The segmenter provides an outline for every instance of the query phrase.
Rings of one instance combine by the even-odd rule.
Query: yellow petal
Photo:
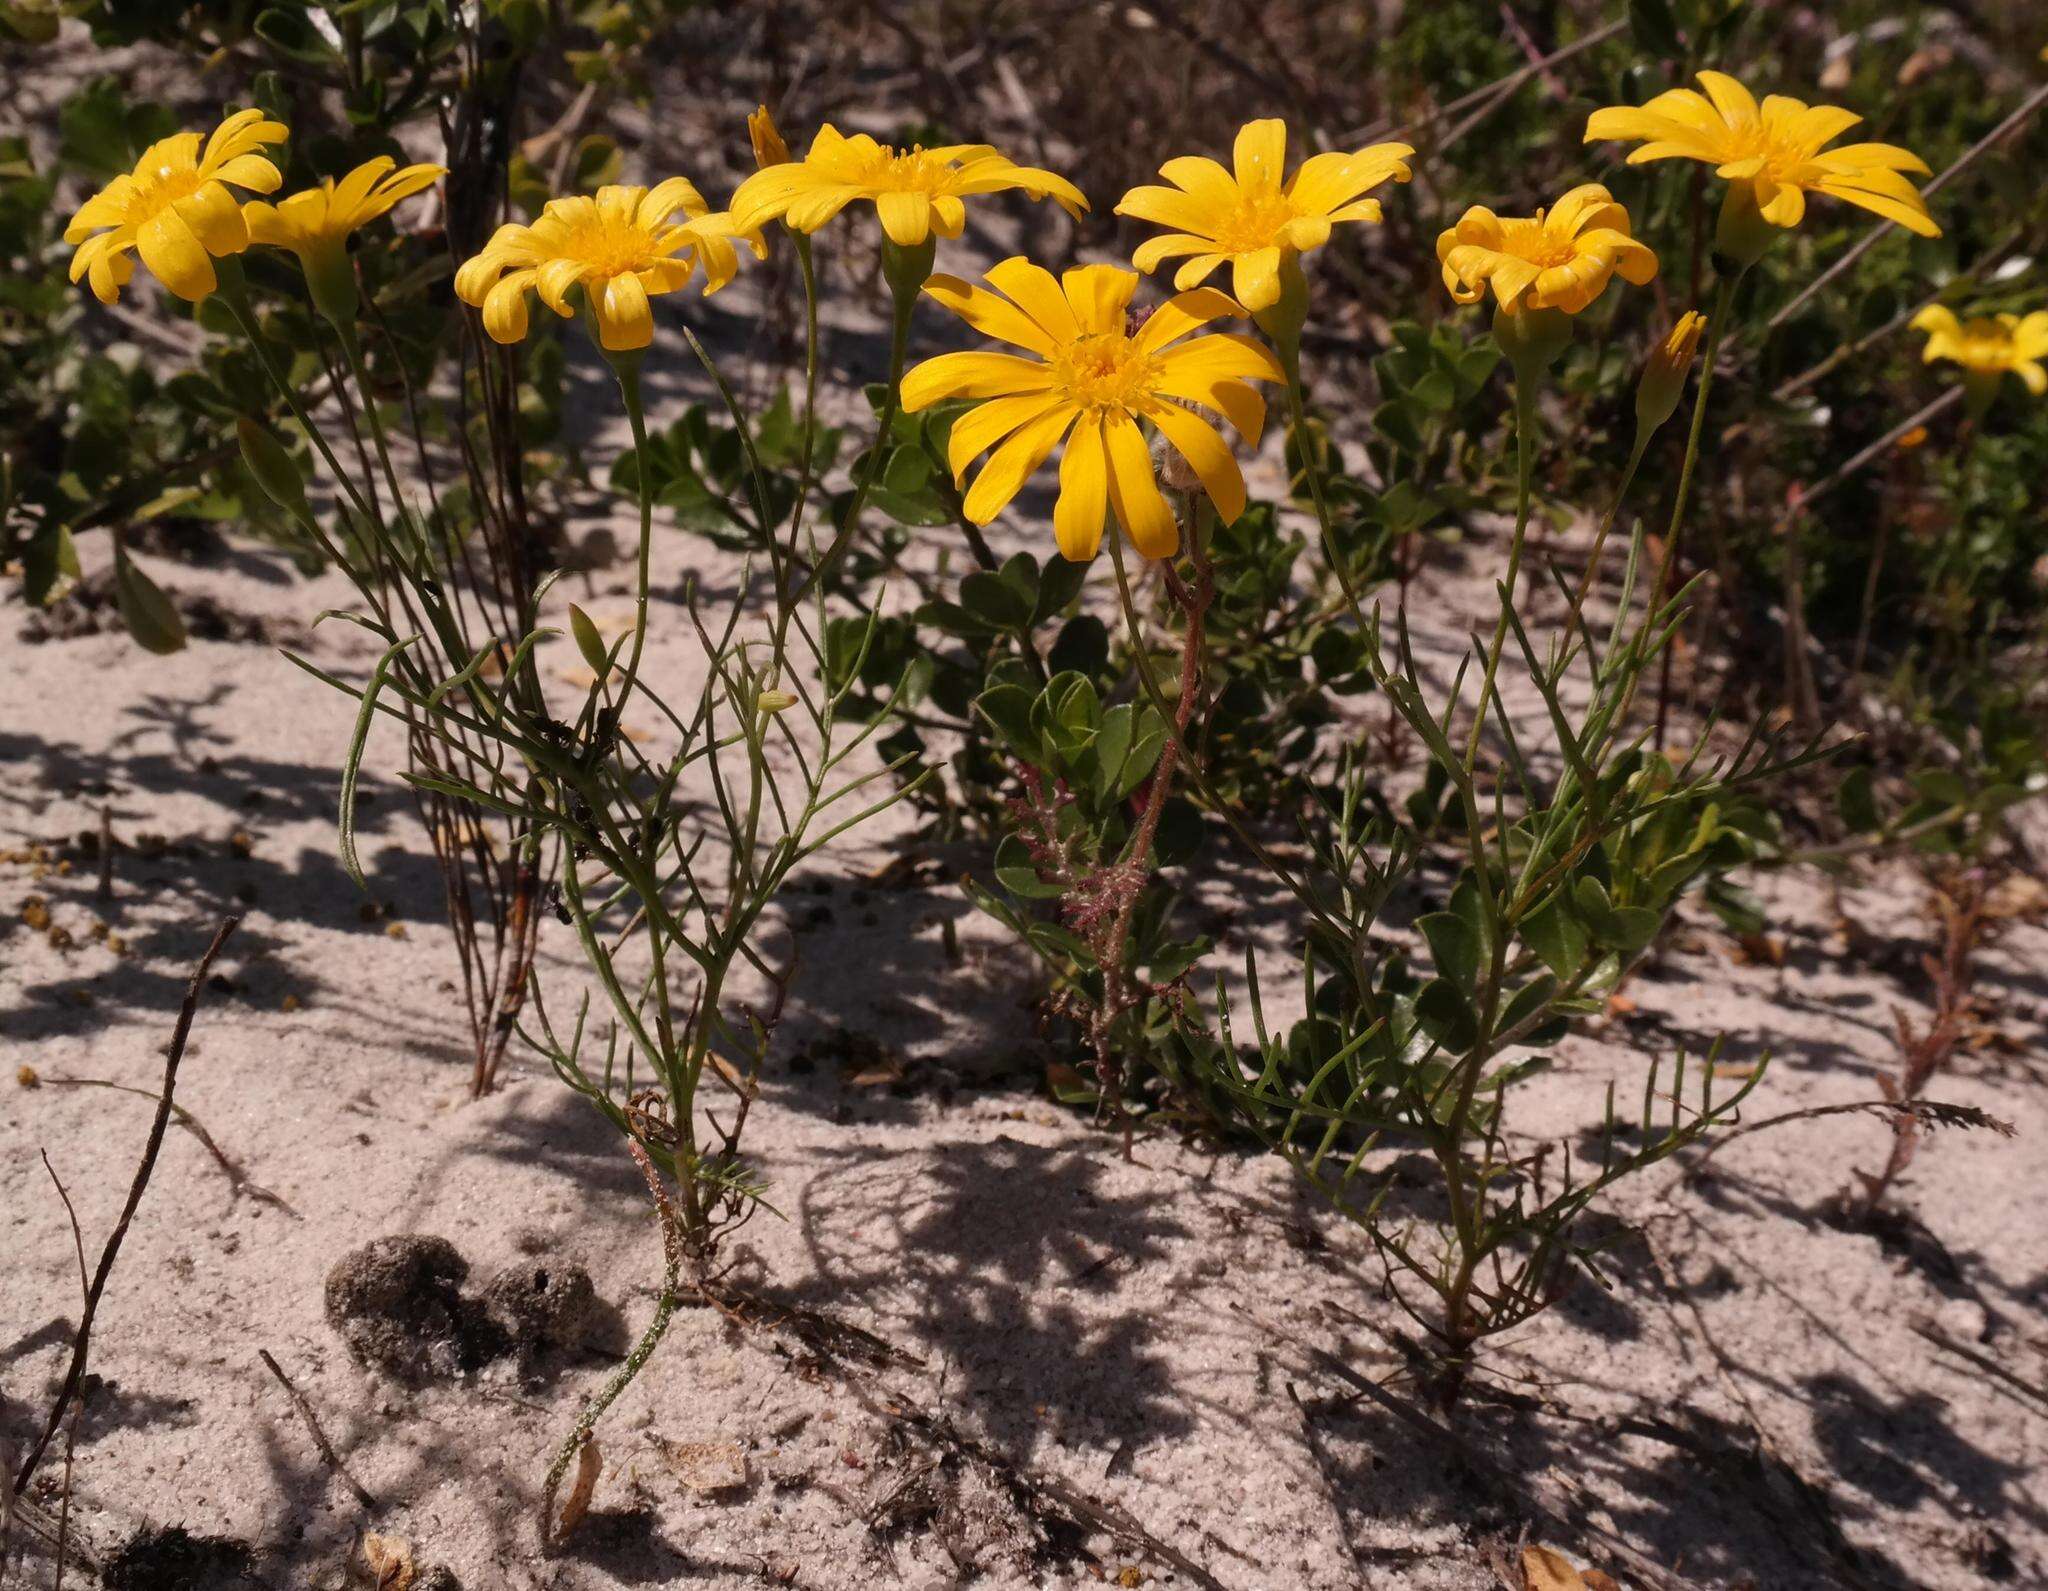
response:
[[[1116,207],[1116,213],[1200,236],[1213,237],[1236,204],[1234,187],[1228,191],[1230,196],[1221,203],[1187,194],[1177,189],[1154,185],[1131,188]]]
[[[1263,192],[1280,190],[1284,174],[1286,134],[1285,123],[1278,119],[1260,119],[1245,124],[1236,136],[1233,153],[1236,180],[1241,189]]]
[[[1697,75],[1714,107],[1730,125],[1746,125],[1760,120],[1759,108],[1754,98],[1740,82],[1724,73],[1702,69]]]
[[[1051,408],[1037,420],[1023,426],[1000,445],[990,457],[966,495],[963,508],[967,518],[978,526],[988,524],[1016,495],[1030,475],[1037,470],[1075,418],[1076,410],[1064,404]]]
[[[1214,333],[1167,348],[1159,357],[1155,367],[1158,372],[1187,376],[1200,375],[1210,379],[1259,379],[1279,383],[1285,380],[1284,371],[1273,354],[1263,345],[1242,333]]]
[[[282,183],[282,176],[275,164],[264,156],[252,153],[239,155],[223,163],[215,173],[215,180],[263,194],[274,193]]]
[[[1192,371],[1156,372],[1151,383],[1152,391],[1162,396],[1178,398],[1205,405],[1222,413],[1250,445],[1256,446],[1262,434],[1266,415],[1266,405],[1262,396],[1244,380],[1217,376],[1197,369]]]
[[[1917,195],[1910,201],[1896,195],[1874,191],[1869,187],[1835,179],[1825,179],[1815,185],[1817,190],[1872,212],[1923,237],[1931,238],[1941,236],[1941,230],[1928,215]]]
[[[1202,288],[1179,293],[1152,312],[1132,340],[1141,351],[1157,353],[1192,331],[1220,317],[1243,315],[1243,305],[1217,290]]]
[[[1070,342],[1081,334],[1082,327],[1059,282],[1049,271],[1019,256],[1001,261],[986,272],[987,280],[1057,341]]]
[[[636,274],[628,273],[612,277],[594,298],[601,345],[608,350],[617,351],[648,347],[652,340],[653,322],[647,292]]]
[[[174,294],[189,301],[198,302],[216,289],[217,279],[211,260],[197,236],[174,209],[165,209],[140,228],[137,237],[137,249],[145,265]]]
[[[120,226],[126,218],[128,198],[135,184],[130,176],[116,176],[105,188],[86,201],[73,216],[64,231],[63,238],[67,244],[81,243],[96,228]]]
[[[1214,245],[1212,240],[1182,233],[1167,233],[1156,235],[1141,242],[1132,255],[1132,264],[1138,271],[1149,274],[1167,259],[1188,255],[1212,252]]]
[[[923,244],[930,235],[931,210],[929,197],[921,193],[907,192],[884,192],[877,196],[876,203],[884,233],[900,247],[913,247]]]
[[[635,220],[639,226],[649,229],[661,227],[678,209],[691,218],[704,216],[710,210],[700,191],[686,178],[674,176],[655,184],[640,200],[635,211]]]
[[[1175,516],[1158,489],[1151,454],[1134,420],[1120,411],[1108,411],[1103,419],[1110,501],[1126,534],[1141,555],[1152,558],[1168,557],[1178,550],[1179,531]]]
[[[1081,417],[1068,438],[1060,467],[1060,489],[1054,512],[1055,536],[1062,555],[1072,562],[1092,560],[1099,548],[1107,511],[1108,472],[1099,417],[1092,412]]]
[[[1254,312],[1269,308],[1279,301],[1281,290],[1279,275],[1280,251],[1278,247],[1272,247],[1237,256],[1233,262],[1233,288],[1236,299],[1248,310]]]
[[[566,296],[592,269],[585,261],[568,258],[549,259],[539,266],[535,278],[535,288],[543,303],[560,315],[567,316],[574,313],[574,308]]]
[[[173,207],[208,253],[217,256],[239,253],[248,247],[249,235],[240,208],[224,186],[213,181],[174,203]]]
[[[937,356],[914,367],[904,376],[901,401],[905,412],[916,413],[946,398],[984,399],[1047,389],[1052,373],[1046,364],[1014,355],[977,351],[962,351]]]
[[[525,293],[533,284],[535,273],[530,269],[510,272],[488,290],[482,306],[482,318],[486,330],[493,339],[504,344],[516,343],[524,339],[529,328],[529,314]]]
[[[1072,407],[1066,398],[1044,391],[995,398],[984,402],[955,420],[948,439],[948,463],[956,483],[963,479],[972,460],[1029,423],[1039,419],[1053,408]]]
[[[1137,274],[1115,266],[1098,264],[1072,268],[1063,273],[1060,286],[1082,332],[1100,333],[1123,330],[1126,309],[1138,282]]]
[[[1034,320],[1005,298],[944,273],[932,275],[922,291],[984,335],[1021,346],[1050,359],[1057,351],[1055,342]]]

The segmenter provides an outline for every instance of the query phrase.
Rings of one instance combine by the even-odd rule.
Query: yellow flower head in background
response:
[[[1589,118],[1584,141],[1615,139],[1642,142],[1629,156],[1629,164],[1683,157],[1715,166],[1718,175],[1750,190],[1763,220],[1778,228],[1793,228],[1803,219],[1808,191],[1822,193],[1871,211],[1926,238],[1940,235],[1921,196],[1901,172],[1928,174],[1927,165],[1907,149],[1884,143],[1857,143],[1828,150],[1823,147],[1863,119],[1851,111],[1777,95],[1768,96],[1761,106],[1740,82],[1716,71],[1698,73],[1705,95],[1690,89],[1669,90],[1640,107],[1603,107]]]
[[[250,201],[242,207],[251,243],[288,248],[307,263],[341,249],[351,233],[386,214],[399,203],[429,187],[446,175],[446,167],[434,164],[414,164],[399,169],[391,157],[381,155],[361,165],[341,179],[324,178],[319,187],[298,192],[273,205],[264,201]]]
[[[1184,459],[1224,520],[1233,522],[1245,506],[1245,484],[1229,443],[1189,403],[1214,409],[1254,445],[1263,427],[1266,405],[1249,380],[1282,381],[1283,373],[1270,351],[1245,336],[1225,333],[1182,339],[1216,318],[1243,313],[1233,300],[1208,288],[1175,295],[1134,328],[1126,311],[1139,277],[1115,266],[1093,265],[1070,269],[1059,279],[1021,257],[1003,261],[986,274],[996,293],[946,275],[933,276],[923,291],[986,335],[1025,349],[1027,353],[963,352],[941,355],[912,369],[902,383],[903,408],[914,413],[948,397],[984,400],[953,423],[948,458],[958,482],[975,456],[994,448],[965,498],[965,513],[975,524],[986,524],[1006,506],[1064,437],[1053,528],[1062,554],[1077,562],[1095,556],[1110,509],[1141,555],[1170,557],[1179,547],[1177,519],[1158,488],[1152,455],[1138,421],[1148,421]]]
[[[1962,365],[1972,376],[1994,378],[2010,373],[2019,376],[2029,392],[2037,396],[2048,393],[2048,368],[2041,362],[2048,357],[2048,310],[2036,310],[2023,318],[2010,314],[1961,320],[1945,306],[1933,305],[1921,310],[1910,323],[1912,328],[1928,335],[1923,357],[1926,362],[1947,361]]]
[[[1437,251],[1445,284],[1459,304],[1478,303],[1490,284],[1501,309],[1510,313],[1549,309],[1576,315],[1600,296],[1616,273],[1632,284],[1643,285],[1655,277],[1659,265],[1653,251],[1631,236],[1628,212],[1599,184],[1584,184],[1569,191],[1547,210],[1539,209],[1533,217],[1500,217],[1484,206],[1474,206],[1437,240]]]
[[[1394,143],[1313,155],[1285,178],[1286,135],[1285,122],[1270,118],[1245,124],[1235,138],[1234,173],[1208,157],[1182,157],[1167,161],[1159,171],[1173,186],[1139,186],[1126,193],[1115,211],[1175,229],[1142,243],[1132,263],[1147,274],[1171,257],[1189,256],[1174,275],[1177,289],[1195,288],[1226,261],[1232,265],[1234,295],[1250,312],[1270,308],[1280,299],[1283,252],[1300,253],[1323,245],[1336,222],[1380,222],[1380,201],[1361,196],[1388,181],[1410,181],[1410,145]]]
[[[848,139],[825,123],[802,159],[770,164],[747,179],[733,196],[730,210],[743,230],[752,231],[779,217],[798,232],[814,233],[853,201],[873,201],[888,239],[902,248],[924,245],[933,233],[956,239],[965,226],[964,198],[1019,188],[1035,199],[1052,198],[1077,219],[1089,206],[1075,184],[1049,171],[1017,165],[988,145],[959,145],[899,150],[862,133]]]
[[[566,318],[576,311],[568,293],[580,284],[595,319],[602,348],[612,351],[640,349],[651,343],[653,323],[649,297],[682,289],[702,266],[706,296],[726,285],[738,272],[734,238],[746,240],[760,258],[766,248],[752,229],[735,227],[729,213],[711,213],[698,190],[686,179],[674,176],[651,188],[608,184],[595,195],[552,199],[531,226],[508,222],[457,273],[454,286],[462,301],[481,308],[486,331],[499,343],[519,342],[529,329],[526,293],[533,290],[547,306]]]
[[[280,171],[259,149],[285,140],[289,129],[252,108],[227,117],[203,144],[198,133],[178,133],[149,146],[130,173],[118,176],[82,205],[65,229],[65,242],[78,245],[70,266],[71,281],[87,275],[93,292],[104,303],[112,304],[133,274],[132,248],[164,286],[179,297],[196,302],[214,291],[219,282],[211,259],[243,252],[249,242],[246,224],[228,185],[260,193],[273,192],[282,182]]]

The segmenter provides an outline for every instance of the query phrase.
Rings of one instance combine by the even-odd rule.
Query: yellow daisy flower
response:
[[[1379,201],[1361,195],[1388,181],[1409,182],[1413,147],[1395,142],[1313,155],[1285,179],[1286,129],[1283,120],[1269,119],[1246,123],[1237,134],[1233,153],[1234,173],[1208,157],[1182,157],[1167,161],[1159,171],[1173,186],[1140,186],[1127,192],[1115,212],[1176,229],[1140,244],[1132,264],[1148,274],[1169,258],[1191,256],[1176,270],[1175,287],[1184,291],[1202,283],[1224,262],[1232,264],[1234,297],[1253,313],[1270,308],[1280,300],[1282,256],[1311,250],[1325,243],[1335,222],[1380,222],[1383,213]]]
[[[1779,95],[1768,96],[1760,106],[1742,83],[1717,71],[1698,73],[1706,94],[1689,89],[1668,90],[1641,107],[1607,107],[1592,113],[1584,139],[1643,141],[1628,157],[1631,164],[1683,157],[1707,163],[1751,197],[1763,220],[1777,228],[1795,227],[1804,216],[1807,192],[1826,194],[1880,215],[1926,238],[1940,235],[1919,192],[1900,173],[1928,174],[1927,165],[1907,149],[1884,143],[1860,143],[1829,149],[1823,147],[1863,119],[1851,111]]]
[[[481,308],[486,331],[501,344],[520,341],[529,330],[527,291],[535,291],[544,304],[566,318],[576,313],[569,292],[580,284],[595,319],[600,345],[611,352],[645,348],[653,338],[650,296],[679,290],[703,267],[706,297],[726,285],[738,272],[734,238],[744,239],[761,258],[766,247],[752,228],[736,227],[729,212],[712,213],[693,183],[674,176],[651,188],[608,184],[595,195],[552,199],[532,225],[507,223],[456,273],[455,288],[462,301]]]
[[[2033,395],[2048,393],[2048,369],[2042,362],[2048,355],[2048,310],[2036,310],[2023,318],[2010,314],[1961,320],[1946,306],[1933,305],[1921,310],[1910,323],[1912,328],[1928,335],[1923,357],[1926,362],[1947,361],[1961,365],[1973,377],[1995,380],[2008,372],[2018,376]]]
[[[943,354],[912,369],[901,384],[903,409],[914,413],[948,397],[984,400],[953,423],[948,458],[958,482],[975,457],[994,449],[964,498],[967,519],[985,525],[1005,507],[1064,437],[1054,528],[1060,550],[1069,560],[1086,561],[1097,552],[1110,508],[1141,555],[1170,557],[1180,544],[1176,518],[1157,485],[1153,457],[1138,423],[1145,420],[1182,456],[1226,523],[1236,519],[1246,503],[1242,474],[1228,442],[1191,404],[1216,410],[1254,446],[1263,428],[1266,404],[1249,380],[1282,381],[1284,373],[1270,351],[1241,334],[1187,335],[1219,317],[1244,313],[1232,299],[1207,288],[1176,295],[1138,323],[1126,313],[1139,276],[1107,264],[1071,268],[1060,278],[1018,256],[986,273],[995,293],[944,274],[930,278],[923,291],[984,334],[1022,348],[1030,355],[976,351]]]
[[[289,129],[252,108],[227,117],[203,143],[198,133],[178,133],[149,146],[130,173],[118,176],[80,207],[65,229],[65,242],[78,245],[69,269],[72,282],[85,275],[100,301],[112,304],[133,274],[132,248],[169,291],[191,302],[203,299],[219,285],[211,259],[241,253],[250,243],[246,225],[229,185],[267,194],[282,184],[279,170],[259,149],[286,139]]]
[[[1490,284],[1502,310],[1512,314],[1528,310],[1553,309],[1576,315],[1598,298],[1616,273],[1637,286],[1655,277],[1659,264],[1653,251],[1631,235],[1628,213],[1601,184],[1584,184],[1565,193],[1553,206],[1530,217],[1500,217],[1484,206],[1474,206],[1437,240],[1437,253],[1446,287],[1459,304],[1478,303]]]
[[[986,144],[900,150],[861,133],[849,138],[825,123],[802,159],[774,163],[750,176],[733,196],[730,209],[742,228],[750,232],[779,217],[798,232],[813,233],[857,199],[875,203],[886,236],[901,248],[924,245],[933,234],[957,239],[965,225],[965,197],[1021,188],[1033,199],[1052,198],[1077,219],[1089,205],[1076,185],[1050,171],[1017,165]]]
[[[261,200],[244,203],[242,211],[251,243],[285,248],[297,255],[317,303],[331,316],[352,314],[356,293],[346,254],[346,239],[357,229],[386,214],[400,202],[428,188],[447,174],[444,166],[420,163],[399,168],[391,157],[379,155],[338,180],[325,177],[319,187],[295,193],[276,205]]]

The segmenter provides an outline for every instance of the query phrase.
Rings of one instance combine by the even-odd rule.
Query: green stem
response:
[[[1516,371],[1517,508],[1496,628],[1486,654],[1482,683],[1463,758],[1463,766],[1468,778],[1474,770],[1506,638],[1510,629],[1510,612],[1516,593],[1532,503],[1536,372]]]
[[[1656,618],[1664,602],[1677,561],[1687,506],[1702,441],[1709,396],[1741,272],[1721,276],[1706,340],[1684,457],[1665,544],[1653,584],[1643,634],[1647,637],[1657,629]],[[1667,645],[1661,665],[1654,743],[1660,751],[1665,742],[1672,675],[1672,648]]]
[[[306,411],[296,391],[271,352],[257,324],[244,285],[223,271],[218,294],[266,373],[284,399],[293,416],[326,465],[338,488],[346,495],[352,508],[370,526],[377,521],[365,498]]]
[[[811,238],[806,234],[792,230],[790,234],[797,252],[805,296],[806,355],[804,396],[805,412],[799,485],[791,516],[787,558],[792,562],[799,552],[802,523],[815,477],[816,398],[819,375],[819,308]]]
[[[636,580],[635,627],[627,662],[612,704],[621,715],[634,688],[643,653],[646,633],[651,575],[651,527],[653,499],[647,450],[648,442],[637,359],[627,357],[613,362],[638,462],[636,481],[639,504],[639,533]]]
[[[791,605],[813,587],[821,587],[844,554],[858,530],[868,498],[879,479],[900,404],[900,390],[906,360],[912,316],[917,296],[913,291],[895,294],[887,395],[880,413],[876,441],[850,501],[843,524],[807,579],[792,593]]]
[[[370,427],[381,469],[392,498],[394,513],[403,521],[409,519],[385,430],[371,386],[366,361],[353,327],[337,321],[330,321],[341,347],[352,378],[356,383]]]

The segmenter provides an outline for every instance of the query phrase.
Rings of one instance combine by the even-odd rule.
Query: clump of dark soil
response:
[[[105,1560],[101,1577],[108,1591],[215,1591],[253,1577],[254,1559],[248,1546],[231,1538],[195,1536],[179,1525],[137,1531]]]
[[[622,1348],[619,1316],[598,1296],[589,1274],[581,1265],[545,1258],[517,1261],[494,1276],[481,1292],[481,1303],[490,1320],[517,1350],[523,1363],[530,1364],[548,1354]]]
[[[325,1286],[327,1317],[359,1362],[411,1381],[444,1378],[480,1368],[505,1350],[508,1340],[482,1307],[464,1295],[461,1287],[470,1270],[467,1262],[446,1238],[399,1234],[379,1238],[345,1254],[329,1271]]]

